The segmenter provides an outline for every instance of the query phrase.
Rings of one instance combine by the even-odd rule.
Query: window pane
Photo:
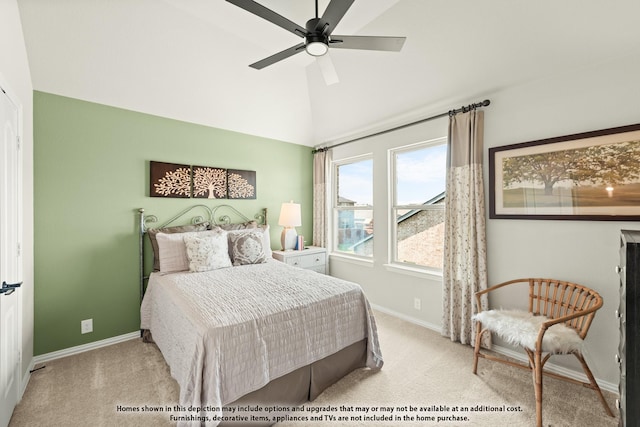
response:
[[[373,256],[373,210],[341,210],[337,210],[337,228],[336,249],[342,252],[359,255],[368,256]]]
[[[395,221],[393,225],[395,232],[394,262],[442,271],[443,263],[444,229],[444,210],[446,179],[446,166],[447,148],[444,137],[439,144],[428,143],[424,145],[407,148],[401,148],[394,152],[394,169],[395,173],[393,190]],[[408,209],[409,205],[422,207],[415,209]]]
[[[363,206],[372,205],[373,185],[373,160],[369,159],[337,166],[337,202],[336,206]]]
[[[416,210],[396,210],[397,225],[396,230],[396,261],[441,270],[443,267],[444,231],[445,220],[444,208],[440,209]]]
[[[396,205],[411,205],[424,204],[445,192],[447,144],[442,144],[404,152],[397,152],[395,161],[396,181]]]

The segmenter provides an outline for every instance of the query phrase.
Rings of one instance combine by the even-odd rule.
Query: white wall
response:
[[[19,12],[16,0],[0,0],[0,81],[8,86],[11,96],[18,99],[22,106],[23,132],[22,136],[23,156],[23,225],[24,229],[23,252],[23,263],[24,267],[22,293],[22,323],[23,327],[22,338],[22,358],[23,388],[28,380],[28,373],[33,356],[33,303],[34,299],[33,248],[33,109],[32,94],[33,90],[25,45],[22,30]]]
[[[494,284],[517,277],[543,276],[577,282],[596,289],[604,297],[605,305],[598,313],[586,341],[587,346],[586,357],[596,377],[613,388],[618,382],[618,369],[614,359],[618,344],[618,325],[613,312],[618,308],[619,279],[614,269],[618,261],[619,230],[624,229],[640,229],[640,222],[590,221],[487,220],[489,283]],[[480,91],[467,99],[467,103],[489,98],[492,104],[485,109],[485,181],[488,210],[488,148],[558,136],[631,124],[640,123],[640,55],[630,51],[628,56],[565,73],[488,93]],[[383,265],[387,257],[386,212],[375,218],[375,263],[365,266],[348,262],[338,257],[331,257],[331,274],[361,283],[372,303],[435,328],[441,327],[441,281],[405,275],[389,271]],[[333,158],[338,159],[368,152],[374,152],[374,204],[384,206],[387,200],[387,170],[386,149],[393,144],[403,145],[405,137],[425,140],[446,134],[447,119],[437,120],[402,131],[402,136],[381,136],[335,148]],[[552,358],[553,363],[580,371],[580,367],[567,356]],[[507,293],[503,298],[490,301],[493,306],[508,305],[513,296]],[[413,309],[414,296],[422,299],[422,311]],[[453,101],[447,108],[461,105],[458,99]],[[444,111],[433,107],[432,112]]]

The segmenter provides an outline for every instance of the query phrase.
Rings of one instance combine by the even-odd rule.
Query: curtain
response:
[[[486,241],[485,232],[485,208],[482,161],[483,147],[483,112],[474,109],[468,112],[450,115],[448,142],[448,158],[445,209],[445,224],[443,282],[443,324],[442,335],[450,337],[452,341],[475,345],[474,323],[471,318],[478,310],[474,293],[487,287]],[[484,334],[488,338],[481,344],[486,347],[490,346],[490,334]],[[486,295],[482,303],[484,309],[488,304]]]
[[[328,231],[327,214],[327,190],[329,171],[329,166],[331,159],[330,151],[326,150],[321,150],[314,153],[313,178],[313,246],[327,247],[327,235]]]

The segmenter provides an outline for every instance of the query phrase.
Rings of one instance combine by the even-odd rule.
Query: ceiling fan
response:
[[[304,42],[249,65],[253,68],[261,69],[305,50],[311,56],[320,57],[326,54],[330,48],[374,50],[381,51],[400,51],[407,37],[365,36],[352,36],[332,35],[333,31],[355,0],[331,0],[322,17],[318,17],[318,0],[315,1],[316,17],[308,20],[304,28],[260,4],[252,0],[227,0],[227,1],[293,33],[304,38]]]

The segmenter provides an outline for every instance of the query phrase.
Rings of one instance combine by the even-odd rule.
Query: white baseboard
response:
[[[111,345],[126,341],[140,337],[140,332],[138,331],[105,339],[69,348],[36,356],[33,359],[32,366],[49,361],[73,355]]]
[[[441,326],[426,322],[393,310],[375,304],[371,304],[372,308],[379,311],[425,328],[441,333],[442,329]],[[589,382],[586,376],[582,371],[578,371],[557,365],[550,362],[545,365],[545,370],[558,374],[583,382]],[[492,351],[517,360],[526,364],[528,363],[528,357],[524,354],[505,347],[500,346],[493,344]],[[596,378],[596,380],[601,389],[618,394],[618,384],[609,382]]]
[[[23,376],[21,383],[21,388],[18,401],[22,399],[27,387],[33,370],[36,364],[43,363],[49,361],[95,349],[115,344],[140,337],[140,332],[137,331],[126,334],[78,346],[36,356],[32,358],[28,369]]]
[[[404,314],[375,304],[370,304],[373,309],[398,318],[417,325],[421,326],[439,333],[442,331],[441,326],[430,323]]]

